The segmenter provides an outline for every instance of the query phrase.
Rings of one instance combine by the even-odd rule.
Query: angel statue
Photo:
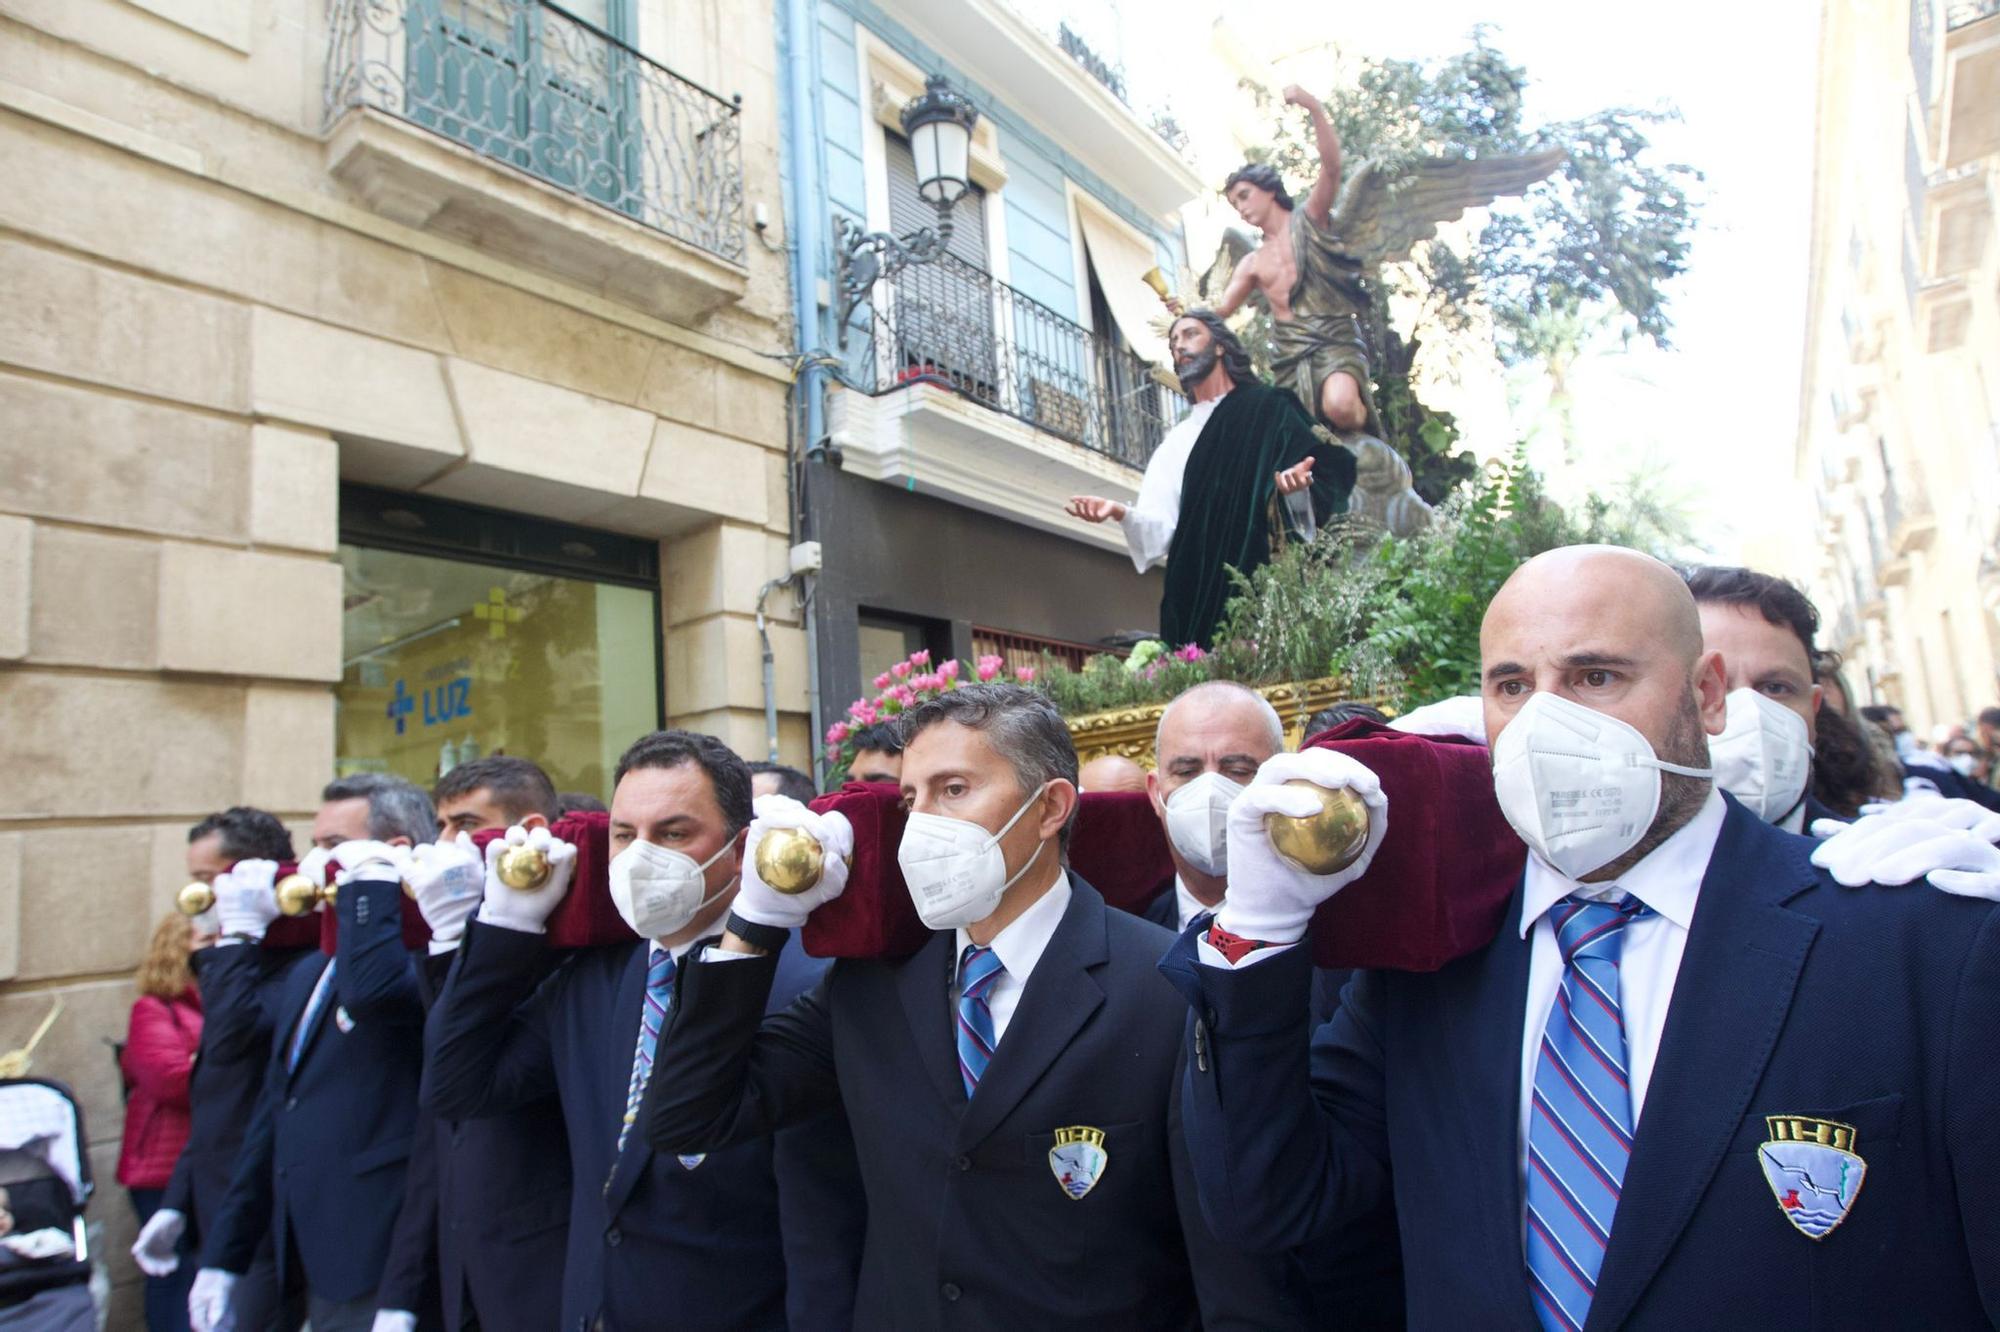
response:
[[[1394,175],[1363,159],[1343,178],[1342,144],[1319,99],[1295,84],[1284,90],[1284,103],[1304,108],[1311,121],[1321,168],[1301,212],[1274,168],[1250,163],[1228,176],[1222,192],[1251,231],[1231,227],[1198,289],[1220,315],[1228,319],[1248,301],[1259,302],[1271,316],[1270,365],[1275,378],[1356,457],[1359,470],[1349,512],[1366,515],[1400,537],[1427,523],[1430,507],[1414,492],[1409,464],[1384,440],[1371,393],[1371,366],[1361,318],[1371,303],[1372,280],[1382,265],[1407,259],[1418,242],[1435,236],[1438,225],[1503,196],[1518,194],[1552,173],[1565,157],[1563,150],[1424,160]],[[1168,307],[1179,315],[1181,303],[1169,298]]]

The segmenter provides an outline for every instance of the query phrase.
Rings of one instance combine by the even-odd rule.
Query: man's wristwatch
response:
[[[725,928],[744,942],[752,946],[774,954],[782,951],[789,939],[790,931],[784,927],[748,922],[732,910],[726,917]]]

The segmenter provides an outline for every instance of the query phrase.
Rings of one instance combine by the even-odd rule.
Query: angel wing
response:
[[[1208,268],[1197,279],[1195,287],[1203,301],[1210,304],[1220,299],[1237,265],[1258,247],[1259,239],[1256,234],[1242,226],[1229,226],[1224,229],[1218,249]]]
[[[1568,156],[1562,148],[1552,148],[1529,154],[1500,154],[1479,158],[1434,158],[1421,161],[1394,175],[1365,160],[1352,166],[1331,218],[1331,229],[1347,252],[1368,268],[1407,259],[1418,242],[1435,236],[1439,224],[1458,219],[1469,208],[1485,206],[1500,198],[1519,195],[1554,172]]]

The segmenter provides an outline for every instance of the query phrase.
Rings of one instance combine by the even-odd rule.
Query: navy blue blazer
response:
[[[439,1302],[446,1329],[477,1325],[484,1332],[543,1332],[560,1325],[561,1271],[547,1257],[566,1248],[572,1179],[565,1126],[558,1100],[551,1095],[499,1114],[475,1120],[449,1121],[424,1111],[411,1160],[412,1196],[423,1195],[429,1207],[405,1206],[379,1296],[383,1307],[421,1311],[432,1298]],[[418,967],[427,1004],[434,1002],[458,953],[453,951],[425,959]]]
[[[789,1174],[810,1173],[833,1150],[815,1139],[846,1129],[823,1121],[775,1147],[767,1136],[710,1153],[655,1154],[635,1126],[622,1153],[616,1150],[643,1005],[648,945],[638,942],[572,954],[550,975],[545,936],[472,923],[429,1022],[425,1101],[442,1117],[470,1122],[552,1096],[560,1099],[574,1183],[569,1195],[567,1257],[544,1251],[535,1261],[562,1270],[561,1328],[628,1332],[650,1328],[779,1329],[787,1326],[787,1253],[780,1212],[779,1186]],[[794,949],[787,953],[778,1003],[805,989],[824,966]],[[851,1305],[852,1275],[814,1293],[835,1320]],[[836,1213],[808,1218],[841,1246],[840,1229],[853,1223]],[[824,1273],[824,1267],[802,1261],[800,1269]]]
[[[262,1094],[217,1224],[204,1241],[202,1266],[244,1273],[267,1231],[273,1238],[282,1283],[295,1253],[308,1289],[325,1300],[344,1301],[375,1297],[389,1251],[392,1230],[405,1196],[405,1169],[415,1125],[422,1058],[423,1009],[414,963],[402,945],[399,883],[352,882],[340,888],[338,962],[328,998],[315,1015],[297,1069],[287,1071],[289,1046],[328,958],[314,951],[289,970],[282,992]]]
[[[1809,865],[1810,841],[1770,828],[1732,800],[1699,896],[1587,1328],[1785,1327],[1975,1327],[2000,1320],[2000,1110],[2000,906],[1922,887],[1846,890]],[[1302,949],[1236,971],[1200,965],[1191,931],[1161,966],[1194,1006],[1200,1062],[1188,1074],[1188,1123],[1205,1206],[1217,1227],[1262,1244],[1290,1244],[1342,1224],[1392,1190],[1402,1233],[1411,1326],[1537,1329],[1523,1258],[1518,1099],[1530,943],[1519,936],[1520,894],[1491,945],[1432,974],[1363,973],[1348,990],[1339,1014],[1308,1043],[1299,1013],[1309,974]],[[1758,1162],[1771,1117],[1795,1114],[1851,1125],[1866,1179],[1843,1224],[1817,1242],[1792,1225]]]
[[[718,1150],[839,1106],[849,1116],[867,1190],[868,1220],[854,1324],[864,1328],[1084,1329],[1279,1328],[1304,1326],[1303,1293],[1283,1260],[1250,1257],[1217,1241],[1202,1225],[1180,1131],[1176,1091],[1183,1015],[1153,968],[1172,935],[1133,915],[1108,909],[1096,891],[1071,874],[1072,899],[1035,968],[976,1096],[967,1101],[954,1049],[954,934],[938,931],[912,958],[883,961],[840,960],[812,993],[770,1016],[766,1001],[778,963],[769,957],[691,966],[641,1118],[654,1145],[668,1152]],[[1106,1159],[1094,1186],[1077,1199],[1063,1188],[1052,1152],[1063,1128],[1098,1129]]]
[[[191,1236],[195,1241],[215,1224],[258,1101],[270,1059],[271,1035],[287,975],[309,955],[301,950],[273,951],[250,942],[198,949],[189,959],[203,1000],[203,1030],[190,1084],[191,1119],[189,1136],[160,1204],[188,1216]]]

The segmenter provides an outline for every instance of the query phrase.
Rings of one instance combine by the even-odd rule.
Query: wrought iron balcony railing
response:
[[[746,255],[739,103],[716,95],[642,55],[617,37],[541,0],[330,0],[323,121],[329,130],[352,108],[372,106],[739,265]]]
[[[911,383],[933,383],[1043,431],[1143,470],[1159,442],[1170,419],[1169,394],[1153,378],[1147,362],[955,256],[946,254],[928,263],[912,266],[875,286],[866,332],[842,375],[858,391],[877,396]]]
[[[1945,26],[1948,31],[1955,30],[1984,18],[2000,14],[2000,0],[1951,0],[1945,6]]]

